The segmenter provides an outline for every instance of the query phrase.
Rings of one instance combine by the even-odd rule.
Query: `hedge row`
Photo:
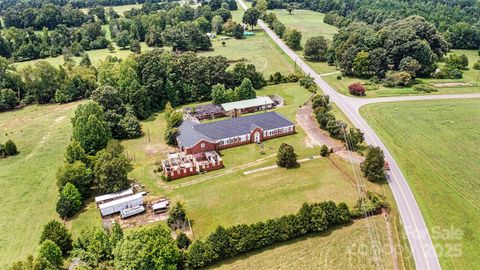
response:
[[[325,230],[332,226],[342,224],[348,223],[351,219],[348,207],[344,202],[337,205],[331,201],[311,204],[304,203],[297,214],[292,214],[249,225],[243,224],[227,228],[220,226],[212,233],[208,237],[204,242],[200,240],[193,243],[185,255],[184,260],[184,265],[186,269],[197,269],[234,256],[270,245],[302,236],[314,232],[320,232]]]

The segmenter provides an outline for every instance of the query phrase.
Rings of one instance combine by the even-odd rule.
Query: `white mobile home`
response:
[[[120,192],[107,194],[95,197],[95,201],[97,205],[103,204],[111,201],[126,197],[133,195],[133,191],[130,187],[129,189],[121,191]]]
[[[136,215],[141,213],[145,211],[145,209],[143,205],[139,205],[141,206],[136,206],[131,208],[123,209],[120,213],[122,219]]]
[[[112,201],[102,204],[99,205],[100,211],[103,217],[104,216],[111,215],[119,212],[125,209],[143,205],[143,197],[144,193],[137,193],[137,194]]]

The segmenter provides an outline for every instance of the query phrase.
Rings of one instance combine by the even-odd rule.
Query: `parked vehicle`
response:
[[[385,170],[390,171],[390,167],[388,162],[385,160],[384,162],[384,166]]]

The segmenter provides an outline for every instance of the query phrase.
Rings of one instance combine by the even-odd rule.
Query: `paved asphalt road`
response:
[[[410,245],[417,269],[441,269],[436,252],[425,223],[413,194],[408,185],[406,180],[394,159],[380,139],[362,117],[359,113],[359,108],[367,103],[436,99],[471,98],[480,98],[480,94],[448,95],[433,95],[380,98],[356,98],[344,96],[336,91],[328,84],[284,43],[263,21],[259,20],[258,24],[299,67],[306,73],[313,77],[318,86],[322,89],[325,94],[329,95],[331,100],[341,109],[357,128],[361,129],[365,134],[365,139],[368,144],[381,147],[389,164],[391,169],[388,176],[389,185],[393,193]],[[239,0],[240,5],[244,10],[249,9],[242,0]]]

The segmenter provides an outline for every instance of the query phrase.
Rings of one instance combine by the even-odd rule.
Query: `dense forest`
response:
[[[269,9],[282,8],[290,4],[298,8],[302,8],[330,14],[326,17],[325,22],[340,27],[345,26],[356,20],[365,22],[380,27],[393,21],[415,15],[423,17],[428,21],[434,24],[438,30],[445,34],[446,39],[451,43],[452,48],[467,49],[478,49],[480,46],[480,2],[473,0],[385,0],[379,1],[367,0],[267,0]]]

